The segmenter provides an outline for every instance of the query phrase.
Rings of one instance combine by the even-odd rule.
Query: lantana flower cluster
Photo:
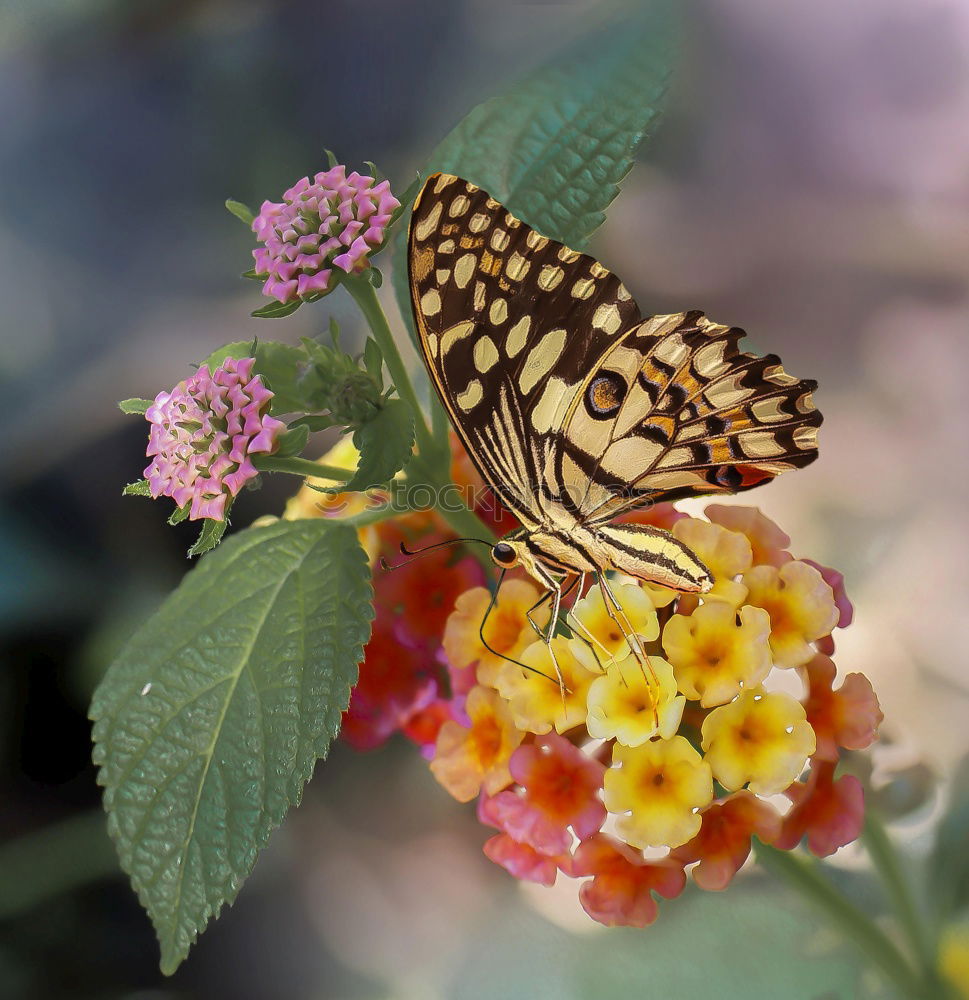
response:
[[[287,425],[267,413],[273,395],[258,374],[253,374],[254,358],[226,359],[211,373],[207,364],[169,391],[159,393],[145,414],[150,426],[147,454],[152,460],[144,472],[153,497],[170,496],[180,508],[191,502],[189,518],[224,520],[227,502],[248,482],[259,475],[249,456],[274,452]]]
[[[347,174],[345,165],[335,165],[329,169],[301,179],[284,193],[282,203],[264,201],[251,226],[262,246],[253,251],[256,276],[266,278],[262,292],[283,304],[318,297],[332,289],[334,267],[348,274],[360,272],[369,266],[369,254],[383,243],[386,229],[400,203],[393,195],[386,179],[375,184],[375,178],[354,172]]]
[[[868,679],[855,672],[838,682],[832,631],[850,623],[852,610],[838,572],[792,557],[788,535],[755,508],[710,504],[703,518],[687,516],[662,503],[635,519],[669,530],[709,567],[717,583],[701,598],[625,578],[610,580],[634,647],[609,613],[598,585],[587,589],[572,605],[549,650],[525,616],[542,594],[529,578],[507,578],[481,636],[481,623],[492,597],[479,563],[443,548],[390,573],[375,573],[377,618],[341,735],[358,749],[377,746],[398,730],[419,745],[437,781],[462,803],[477,800],[478,819],[496,832],[484,844],[485,855],[519,879],[551,886],[560,876],[579,880],[579,900],[590,917],[606,925],[646,926],[659,915],[655,894],[670,899],[682,892],[689,876],[703,890],[724,890],[750,855],[753,837],[785,850],[804,842],[817,856],[827,856],[859,836],[863,821],[863,789],[855,776],[835,774],[842,750],[861,750],[873,742],[883,715]],[[450,533],[433,513],[411,514],[369,527],[364,541],[372,556],[398,560],[401,540],[412,548],[447,539]],[[303,493],[286,516],[331,512],[316,494]],[[497,522],[503,531],[513,526],[506,514]],[[457,455],[456,481],[465,480]],[[347,464],[348,455],[327,458]]]

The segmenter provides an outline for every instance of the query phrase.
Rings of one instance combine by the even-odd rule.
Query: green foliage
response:
[[[168,519],[167,523],[173,526],[178,524],[185,520],[189,516],[192,504],[190,500],[183,506],[175,510]]]
[[[157,931],[165,974],[174,972],[209,919],[234,899],[270,834],[300,797],[317,759],[325,756],[346,708],[372,618],[369,567],[354,530],[323,519],[280,523],[239,533],[200,563],[124,648],[96,691],[91,710],[100,783],[120,859]]]
[[[677,25],[676,6],[669,0],[649,0],[640,11],[615,22],[579,42],[506,93],[475,107],[428,157],[424,177],[437,171],[453,172],[482,187],[543,234],[581,250],[605,218],[605,210],[618,193],[620,182],[631,168],[636,149],[658,115],[676,53]],[[403,317],[412,325],[406,267],[395,268],[394,286]],[[401,226],[397,247],[404,246]]]
[[[226,199],[225,204],[226,209],[233,215],[250,227],[255,217],[255,215],[249,207],[243,203],[232,199]]]
[[[289,457],[301,454],[307,443],[310,429],[306,424],[298,424],[294,421],[295,425],[282,434],[278,440],[277,449],[274,454],[279,457]]]
[[[147,479],[142,479],[126,485],[123,489],[122,495],[127,496],[131,496],[152,497],[150,485]]]
[[[135,397],[119,401],[118,406],[123,413],[130,414],[144,415],[154,401]]]
[[[281,303],[277,301],[273,301],[253,311],[250,315],[256,318],[275,318],[275,319],[287,317],[297,310],[302,304],[302,300],[298,299],[287,303]]]
[[[189,558],[197,557],[210,551],[219,545],[229,525],[228,515],[229,511],[227,503],[224,520],[216,520],[209,518],[203,519],[202,528],[197,540],[188,550]],[[180,510],[175,513],[180,515]]]
[[[373,419],[364,424],[354,433],[353,440],[361,455],[358,467],[354,475],[339,491],[362,491],[371,487],[387,483],[404,467],[411,457],[414,443],[414,423],[413,414],[409,406],[401,400],[395,399],[386,403]]]
[[[937,829],[934,847],[929,859],[928,896],[935,908],[941,923],[969,907],[969,799],[969,758],[965,758],[953,776],[950,804]]]

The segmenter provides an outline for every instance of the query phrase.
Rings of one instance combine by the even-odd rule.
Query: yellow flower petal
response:
[[[702,749],[715,777],[727,790],[734,791],[749,783],[750,791],[763,795],[777,794],[791,785],[803,770],[808,758],[816,749],[816,735],[807,720],[803,705],[787,694],[747,690],[731,703],[716,709],[707,716],[702,725]]]
[[[734,579],[752,566],[752,551],[750,542],[745,535],[701,519],[686,518],[676,522],[672,531],[675,537],[688,547],[707,567],[713,575],[714,583],[713,589],[702,597],[705,602],[720,600],[735,607],[743,603],[747,589]],[[690,613],[699,603],[699,597],[695,595],[683,595],[678,607],[681,612]]]
[[[724,601],[701,605],[690,615],[675,614],[664,627],[663,646],[672,664],[679,690],[689,699],[699,699],[703,708],[726,704],[739,693],[742,687],[758,686],[769,673],[772,664],[770,644],[770,617],[764,609],[744,605],[738,612]]]
[[[676,736],[647,743],[638,747],[614,746],[613,765],[606,771],[604,782],[604,803],[610,812],[621,814],[616,830],[630,845],[641,848],[662,846],[677,847],[693,838],[700,828],[701,819],[697,811],[713,799],[711,768],[684,737]]]
[[[588,707],[587,728],[590,735],[598,739],[614,739],[626,746],[639,746],[658,734],[668,738],[675,734],[682,716],[685,699],[678,697],[672,666],[665,660],[656,656],[649,656],[647,665],[643,666],[635,656],[630,655],[621,663],[610,667],[605,674],[596,678],[589,687],[587,702]]]
[[[600,672],[610,664],[624,659],[631,651],[623,632],[623,628],[647,642],[658,637],[659,629],[654,603],[650,596],[638,584],[625,584],[611,587],[622,612],[619,623],[610,616],[598,584],[592,587],[582,599],[578,600],[569,616],[569,623],[578,641],[572,646],[575,653],[587,669]]]
[[[554,637],[551,644],[567,690],[563,693],[556,680],[555,665],[544,641],[538,640],[529,645],[518,658],[522,663],[540,673],[522,669],[507,662],[495,681],[500,695],[507,700],[515,724],[519,729],[542,735],[554,728],[561,734],[584,722],[586,715],[586,700],[589,687],[597,675],[587,670],[573,653],[569,641],[561,637]]]
[[[830,633],[837,623],[840,615],[831,588],[815,568],[801,561],[790,561],[779,568],[768,565],[756,566],[744,574],[743,581],[749,590],[746,603],[766,610],[770,616],[771,626],[770,642],[775,665],[779,667],[796,667],[807,663],[816,654],[812,642]]]

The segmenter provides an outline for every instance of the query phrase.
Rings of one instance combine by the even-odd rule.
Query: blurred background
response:
[[[784,889],[755,874],[737,881],[726,896],[687,893],[648,931],[606,931],[582,917],[571,890],[525,890],[479,854],[487,832],[435,784],[422,759],[403,741],[363,756],[336,745],[240,895],[172,979],[160,976],[152,930],[115,863],[100,811],[85,714],[90,693],[119,644],[183,574],[193,531],[169,528],[151,503],[119,494],[144,466],[145,430],[114,403],[169,387],[220,343],[270,332],[248,313],[260,304],[257,287],[237,278],[250,264],[250,234],[221,207],[226,196],[256,205],[321,167],[324,146],[353,166],[373,159],[402,191],[433,146],[476,103],[501,90],[604,17],[611,4],[461,0],[422,4],[296,0],[9,0],[0,7],[0,379],[5,401],[0,508],[0,998],[403,998],[700,996],[822,998],[863,996],[874,988],[854,956]],[[762,0],[698,0],[664,124],[644,149],[593,248],[651,312],[695,308],[748,330],[755,347],[780,353],[789,371],[818,379],[825,421],[819,462],[756,493],[756,502],[794,537],[794,551],[845,571],[856,622],[839,640],[839,666],[871,677],[887,715],[870,782],[894,820],[893,833],[918,858],[954,767],[969,748],[969,678],[961,649],[965,602],[969,315],[969,0],[821,0],[799,5]],[[288,319],[285,337],[316,333],[335,314],[351,338],[361,332],[346,295]],[[280,510],[293,481],[272,483],[236,504],[236,524]],[[869,892],[861,854],[846,848],[832,862],[860,900]]]

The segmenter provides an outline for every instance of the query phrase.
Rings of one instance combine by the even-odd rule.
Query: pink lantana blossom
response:
[[[795,782],[783,793],[793,801],[793,808],[784,816],[781,833],[774,845],[783,850],[790,850],[797,846],[806,834],[809,851],[819,857],[826,857],[859,837],[864,823],[864,792],[860,782],[854,775],[843,775],[835,780],[834,775],[836,766],[834,762],[814,760],[807,782]]]
[[[569,861],[568,856],[550,856],[539,851],[527,844],[517,841],[508,834],[501,833],[487,840],[483,847],[483,852],[493,862],[503,867],[514,877],[546,886],[553,885],[560,867]]]
[[[333,267],[350,275],[369,267],[368,255],[383,242],[386,228],[400,203],[393,195],[386,180],[375,184],[373,177],[361,175],[355,171],[348,175],[345,166],[336,165],[326,171],[317,173],[312,180],[305,176],[284,193],[282,203],[263,201],[259,215],[252,221],[252,229],[263,246],[253,251],[255,275],[266,278],[262,292],[283,304],[324,294],[332,288]]]
[[[524,791],[503,790],[489,801],[486,813],[490,822],[519,842],[526,844],[546,855],[555,856],[567,853],[571,845],[570,826],[581,841],[600,830],[607,813],[600,796],[605,768],[601,763],[587,755],[560,736],[551,733],[519,748],[510,756],[509,771]]]
[[[578,845],[568,873],[576,877],[590,875],[594,877],[582,885],[579,892],[580,903],[590,917],[607,926],[625,926],[644,927],[653,923],[658,915],[658,906],[652,894],[657,892],[666,899],[676,898],[683,890],[686,883],[683,863],[666,858],[648,862],[636,851],[624,843],[604,834],[598,834]]]
[[[191,502],[190,519],[224,520],[227,501],[259,473],[248,456],[259,453],[269,454],[276,450],[279,436],[286,430],[285,424],[267,414],[273,394],[252,371],[255,358],[227,359],[211,373],[207,364],[169,392],[159,393],[144,415],[151,425],[147,453],[152,460],[144,472],[153,497],[170,496],[180,508]]]

